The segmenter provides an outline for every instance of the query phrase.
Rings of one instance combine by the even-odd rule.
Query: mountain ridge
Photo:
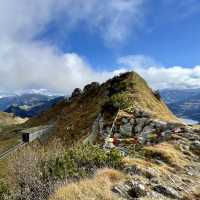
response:
[[[100,85],[96,82],[86,85],[82,91],[79,89],[75,89],[71,96],[68,100],[64,100],[40,115],[31,119],[26,123],[26,127],[29,127],[43,125],[55,122],[57,135],[58,136],[65,140],[66,143],[70,143],[73,141],[81,141],[88,136],[91,131],[93,124],[100,114],[105,122],[104,127],[105,128],[110,126],[117,110],[132,107],[146,109],[153,113],[158,119],[162,119],[167,121],[180,122],[167,107],[158,94],[157,94],[149,87],[144,79],[134,72],[127,72],[113,78]]]

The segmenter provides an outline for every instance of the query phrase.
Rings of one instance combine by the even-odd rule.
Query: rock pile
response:
[[[115,123],[113,128],[111,137],[115,139],[116,141],[116,145],[117,143],[130,142],[136,142],[140,144],[149,144],[161,142],[170,138],[172,134],[176,129],[177,128],[177,124],[167,122],[159,120],[154,118],[151,113],[144,111],[136,109],[131,115],[123,115],[119,116]]]

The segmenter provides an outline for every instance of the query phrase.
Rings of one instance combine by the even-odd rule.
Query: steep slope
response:
[[[37,117],[29,120],[26,124],[26,127],[30,127],[45,124],[50,124],[56,122],[56,134],[64,140],[66,144],[72,144],[73,142],[82,141],[95,129],[97,129],[95,123],[103,120],[103,130],[108,129],[111,125],[118,110],[129,108],[142,108],[143,110],[147,110],[153,113],[156,118],[164,120],[177,122],[177,119],[171,112],[157,94],[152,91],[144,80],[136,72],[128,72],[115,77],[100,85],[97,83],[93,83],[86,85],[82,93],[80,89],[75,89],[70,98],[61,102],[51,109]]]
[[[15,128],[18,125],[23,123],[28,119],[23,119],[19,117],[17,117],[13,114],[2,112],[0,112],[0,154],[18,143],[20,139],[18,134],[14,133],[15,132],[11,133]]]

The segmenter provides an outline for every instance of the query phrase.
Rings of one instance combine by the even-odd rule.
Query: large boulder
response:
[[[120,134],[121,135],[127,137],[131,137],[132,135],[132,125],[130,123],[126,123],[126,124],[120,126],[119,130]]]
[[[147,118],[136,118],[135,122],[136,120],[135,133],[140,133],[143,129],[147,121]]]

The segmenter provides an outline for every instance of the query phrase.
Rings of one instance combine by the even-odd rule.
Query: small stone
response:
[[[143,173],[143,171],[136,166],[138,165],[135,165],[131,166],[127,166],[124,170],[125,172],[131,175],[142,175]]]
[[[156,185],[158,186],[154,186],[153,189],[155,191],[167,197],[175,199],[181,199],[181,197],[177,191],[170,187],[163,186],[161,185]]]
[[[200,152],[200,141],[194,140],[196,141],[193,141],[190,145],[190,150],[194,152],[195,153],[199,154]]]
[[[135,119],[133,117],[130,121],[130,124],[133,125],[135,124]]]
[[[119,129],[120,134],[127,137],[131,137],[132,135],[132,125],[129,123],[125,124],[120,126],[120,131]]]
[[[126,118],[122,118],[122,121],[124,124],[128,123],[128,119]]]
[[[143,127],[139,124],[135,126],[134,131],[136,133],[140,133],[141,132]]]
[[[131,188],[128,192],[128,195],[133,198],[139,198],[147,195],[147,193],[144,185],[139,183],[140,184],[136,183],[133,183],[132,187]]]
[[[123,186],[119,185],[120,186],[114,186],[112,189],[113,192],[118,194],[122,197],[126,198],[127,196],[127,188]],[[130,189],[129,187],[128,189]]]
[[[165,130],[167,127],[167,123],[159,120],[155,120],[153,121],[155,125],[155,126],[157,129],[161,129]]]
[[[146,178],[151,179],[155,178],[157,175],[155,174],[157,174],[155,170],[152,168],[148,168],[142,171],[143,174]]]
[[[148,112],[143,111],[145,112],[142,113],[142,117],[149,118],[151,117],[151,114]]]

